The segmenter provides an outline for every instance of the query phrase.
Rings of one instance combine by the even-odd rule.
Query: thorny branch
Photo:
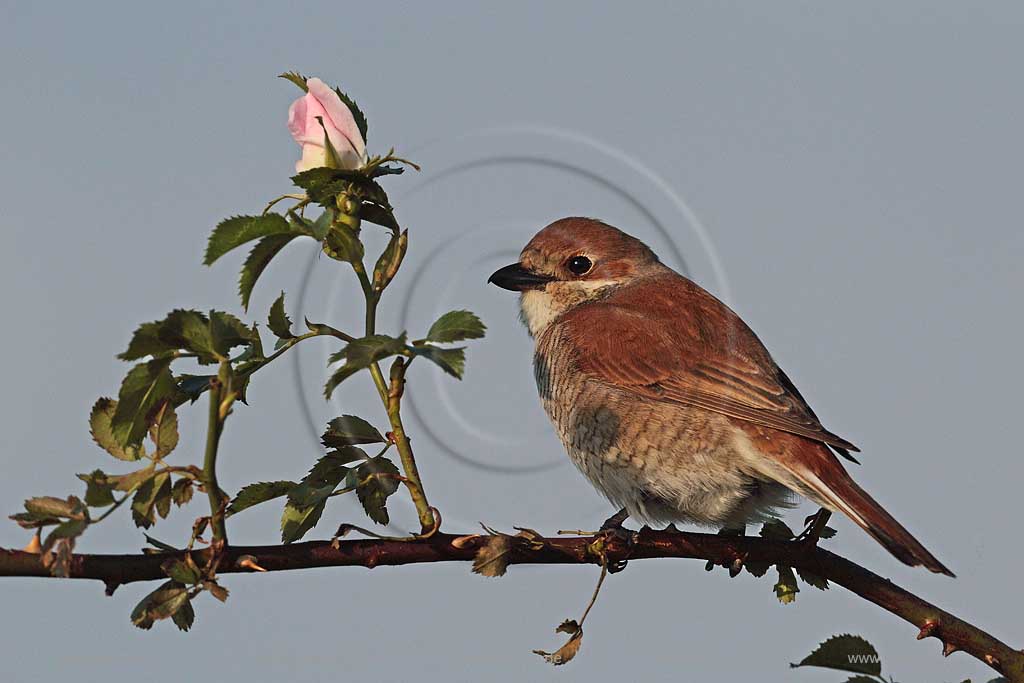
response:
[[[917,639],[935,637],[942,642],[944,656],[960,650],[983,662],[1013,683],[1024,683],[1024,651],[1014,649],[983,630],[943,610],[882,577],[811,542],[787,541],[750,537],[735,537],[676,531],[655,531],[645,528],[639,532],[607,538],[602,556],[592,553],[593,536],[536,538],[534,543],[513,545],[508,558],[511,564],[596,564],[655,558],[697,558],[728,567],[747,562],[779,564],[810,572],[825,578],[917,627]],[[280,571],[319,567],[399,565],[440,562],[471,562],[489,537],[485,535],[460,535],[437,533],[419,540],[401,541],[376,539],[297,543],[271,546],[227,546],[222,552],[219,573],[252,572],[255,564],[260,570]],[[167,578],[160,565],[184,553],[123,555],[73,554],[70,565],[70,578],[103,580],[109,594],[121,584]],[[0,549],[0,576],[51,576],[36,553]],[[198,560],[211,550],[193,551]]]

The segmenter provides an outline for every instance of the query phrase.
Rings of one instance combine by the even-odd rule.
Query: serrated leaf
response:
[[[233,348],[241,346],[248,346],[252,340],[252,330],[236,317],[226,312],[211,310],[209,316],[210,335],[215,352],[222,357],[227,357]]]
[[[148,529],[155,523],[157,511],[156,507],[157,501],[162,499],[166,496],[168,507],[170,502],[170,475],[164,471],[146,480],[137,490],[132,500],[132,515],[136,526]]]
[[[128,461],[136,461],[145,456],[145,449],[140,446],[123,447],[117,443],[112,430],[112,419],[118,403],[110,398],[102,397],[95,402],[90,414],[90,433],[95,443],[119,460]]]
[[[385,525],[389,524],[389,515],[385,505],[388,497],[397,491],[400,483],[398,479],[392,478],[399,476],[399,470],[390,460],[382,456],[378,456],[367,460],[358,467],[355,475],[358,481],[356,492],[359,500],[369,518],[378,524]]]
[[[343,224],[333,224],[323,242],[323,251],[331,258],[342,262],[355,263],[361,262],[364,256],[364,248],[357,234],[350,228]]]
[[[453,310],[443,315],[434,322],[430,328],[426,337],[427,342],[446,343],[481,338],[485,336],[486,327],[476,315],[467,310]]]
[[[827,579],[811,572],[805,569],[796,568],[795,570],[797,574],[805,583],[821,590],[829,590],[829,585]]]
[[[226,511],[226,515],[232,515],[253,506],[289,494],[287,493],[297,485],[295,481],[283,481],[260,482],[248,485],[242,488],[228,507]]]
[[[771,519],[764,523],[759,533],[761,537],[768,539],[779,540],[791,540],[794,536],[794,532],[782,521],[778,519]]]
[[[759,578],[764,576],[771,567],[771,563],[759,562],[754,562],[749,560],[744,563],[744,568],[752,575]]]
[[[283,215],[275,213],[268,213],[263,215],[253,216],[234,216],[220,222],[210,235],[204,259],[204,265],[211,265],[224,254],[250,241],[273,236],[289,235],[294,237],[299,234]]]
[[[161,404],[173,396],[177,388],[170,370],[170,359],[156,359],[134,366],[122,382],[115,411],[111,421],[111,430],[116,444],[124,448],[131,446],[139,446],[148,428],[150,417]]]
[[[239,279],[239,293],[244,310],[248,308],[251,295],[257,281],[272,259],[288,244],[297,237],[298,233],[274,235],[261,239],[250,252],[243,265]]]
[[[229,596],[229,591],[213,580],[203,581],[203,588],[219,601],[226,602]]]
[[[172,452],[177,446],[179,441],[178,420],[172,404],[168,401],[161,409],[149,430],[149,436],[155,447],[157,456],[162,457]]]
[[[114,484],[103,471],[97,469],[89,474],[79,474],[76,476],[87,484],[87,490],[85,496],[85,504],[91,507],[105,507],[113,504],[115,500],[112,492]]]
[[[878,676],[881,672],[881,666],[877,651],[867,640],[859,636],[845,634],[831,637],[822,643],[809,655],[797,664],[791,664],[791,667],[813,666],[848,672]]]
[[[443,348],[430,345],[412,347],[414,354],[428,359],[432,361],[448,374],[460,380],[463,376],[465,365],[465,347]]]
[[[108,479],[112,481],[116,490],[127,492],[132,490],[154,475],[155,468],[155,463],[152,463],[143,468],[124,475],[108,475]]]
[[[345,364],[332,375],[325,387],[325,396],[329,399],[335,388],[344,380],[356,372],[369,366],[373,363],[388,357],[402,353],[406,348],[406,334],[404,333],[398,338],[383,335],[372,335],[355,340],[351,342],[339,352],[331,356],[330,362],[336,362],[344,358]]]
[[[493,534],[488,537],[487,542],[477,550],[472,567],[472,572],[488,577],[500,577],[506,573],[513,546],[513,537],[503,534]]]
[[[144,597],[133,610],[130,617],[133,625],[146,630],[150,629],[155,621],[171,617],[189,601],[188,592],[184,585],[174,581],[167,581],[158,588]]]
[[[187,400],[193,403],[199,399],[203,393],[209,389],[210,381],[215,378],[215,375],[199,375],[183,374],[174,378],[177,384],[178,394],[176,395],[175,404],[180,405]]]
[[[290,71],[281,74],[277,77],[290,81],[305,92],[308,92],[307,78],[294,71]]]
[[[169,560],[160,566],[168,577],[183,584],[197,584],[203,574],[192,558],[190,554],[186,554],[183,560]]]
[[[87,511],[81,500],[75,496],[70,496],[65,499],[49,496],[41,496],[28,499],[23,503],[26,511],[39,517],[63,517],[73,519],[86,519]]]
[[[298,508],[307,508],[323,501],[327,498],[348,474],[350,470],[347,463],[366,458],[366,454],[360,449],[353,447],[343,447],[329,453],[318,460],[304,478],[288,492],[289,503]]]
[[[319,520],[326,504],[326,499],[317,504],[306,508],[299,508],[287,502],[281,521],[282,543],[289,544],[302,538],[308,531],[314,527]]]
[[[324,446],[328,448],[338,448],[344,446],[377,443],[385,443],[386,439],[379,431],[365,420],[357,416],[351,415],[343,415],[330,421],[321,439]]]
[[[335,86],[334,91],[346,106],[350,110],[365,144],[367,138],[368,124],[364,114],[352,98]]]
[[[165,321],[156,321],[141,324],[133,334],[127,350],[117,356],[121,359],[129,361],[143,358],[151,355],[155,357],[174,352],[178,347],[160,336],[161,328]]]
[[[189,631],[194,622],[195,617],[195,613],[190,600],[186,600],[172,615],[172,620],[179,630],[185,632]]]
[[[292,322],[285,312],[285,295],[283,291],[272,305],[269,313],[268,322],[268,326],[272,333],[280,339],[290,339],[295,337],[291,330]]]
[[[171,491],[171,499],[179,507],[186,505],[192,499],[194,492],[193,480],[183,477],[177,480],[174,484]]]
[[[799,588],[794,574],[792,568],[782,565],[777,565],[779,579],[774,586],[776,596],[782,604],[790,604],[795,602]]]
[[[361,220],[370,222],[397,231],[401,229],[391,210],[370,202],[365,202],[361,204],[360,215]]]

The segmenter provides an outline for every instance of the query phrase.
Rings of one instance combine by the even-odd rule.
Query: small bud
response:
[[[1000,660],[995,656],[989,653],[984,655],[984,660],[989,666],[998,668],[1000,665]]]
[[[452,546],[458,549],[462,549],[481,536],[475,534],[457,537],[450,542]]]

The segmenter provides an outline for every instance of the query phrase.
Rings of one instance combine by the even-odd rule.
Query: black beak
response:
[[[488,278],[488,283],[492,283],[502,288],[513,291],[521,291],[541,288],[546,284],[554,279],[553,277],[533,272],[524,268],[519,262],[499,269]]]

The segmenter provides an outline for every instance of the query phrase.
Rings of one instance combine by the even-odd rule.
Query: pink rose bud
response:
[[[361,166],[366,162],[365,142],[351,112],[335,91],[318,78],[311,78],[307,80],[308,93],[293,102],[289,109],[288,128],[295,141],[302,146],[302,158],[295,164],[297,172],[328,165],[328,154],[325,144],[325,132],[341,163],[341,168],[351,170]]]

